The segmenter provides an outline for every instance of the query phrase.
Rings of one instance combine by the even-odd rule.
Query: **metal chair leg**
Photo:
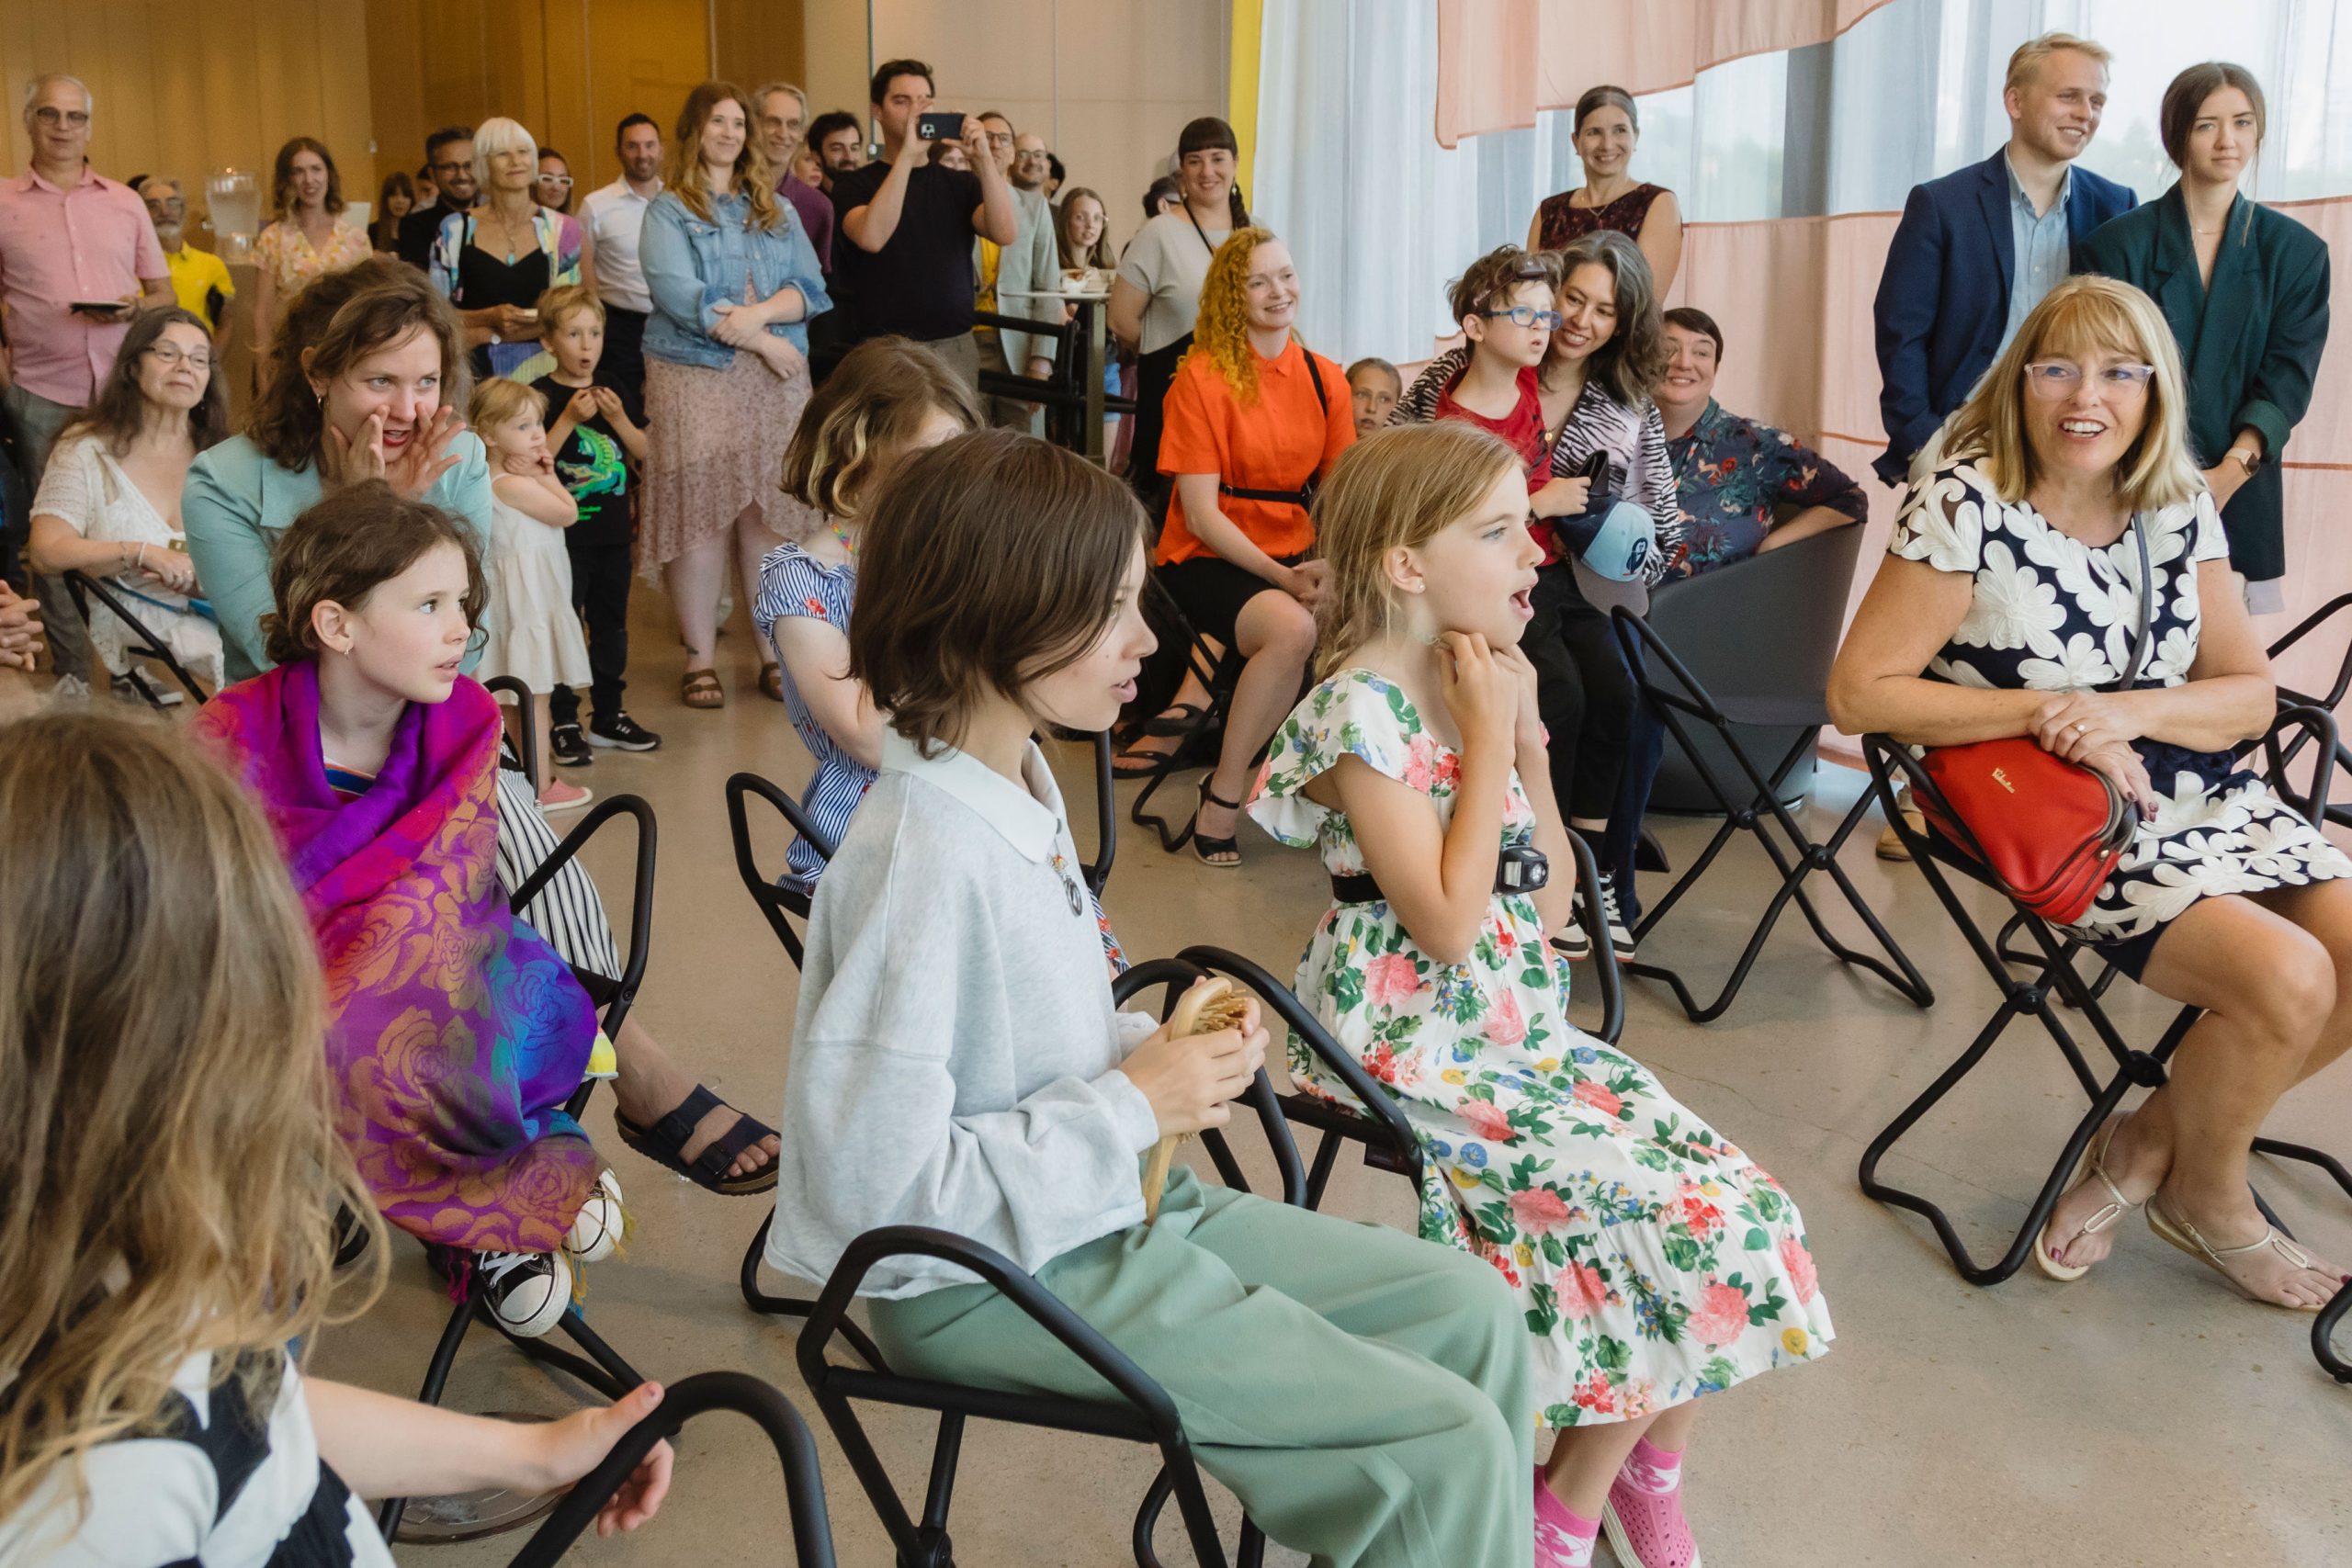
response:
[[[2312,1341],[2315,1356],[2322,1367],[2339,1383],[2352,1384],[2352,1363],[2335,1352],[2333,1341],[2335,1332],[2352,1307],[2352,1284],[2346,1284],[2320,1314],[2313,1324]]]

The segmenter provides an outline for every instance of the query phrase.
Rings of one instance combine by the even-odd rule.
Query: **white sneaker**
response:
[[[1631,931],[1624,921],[1617,901],[1612,873],[1603,872],[1597,877],[1597,891],[1612,950],[1620,961],[1634,956],[1635,949]]]
[[[540,1337],[556,1326],[571,1303],[572,1280],[571,1267],[562,1254],[489,1252],[475,1254],[475,1266],[486,1280],[485,1300],[489,1310],[501,1325],[518,1338]]]
[[[621,1191],[613,1172],[604,1170],[576,1217],[565,1241],[564,1251],[582,1265],[601,1262],[614,1254],[623,1232],[624,1221]]]

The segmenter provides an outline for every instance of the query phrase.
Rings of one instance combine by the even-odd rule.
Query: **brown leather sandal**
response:
[[[765,662],[762,666],[758,678],[758,689],[762,694],[771,700],[780,703],[784,700],[780,666],[774,662]]]
[[[681,700],[688,708],[714,709],[725,706],[725,692],[713,669],[707,669],[686,671],[681,681]]]

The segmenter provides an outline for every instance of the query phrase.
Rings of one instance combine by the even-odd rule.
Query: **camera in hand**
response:
[[[919,140],[925,141],[956,141],[961,139],[966,116],[960,113],[926,112],[917,116],[916,135]]]

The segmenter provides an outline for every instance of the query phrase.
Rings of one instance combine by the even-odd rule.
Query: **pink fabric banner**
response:
[[[1435,134],[1440,145],[1452,148],[1464,136],[1534,125],[1538,112],[1570,108],[1584,89],[1611,82],[1638,95],[1688,85],[1702,70],[1748,55],[1806,46],[1830,39],[1889,0],[1643,0],[1639,5],[1599,4],[1592,0],[1439,0]]]

